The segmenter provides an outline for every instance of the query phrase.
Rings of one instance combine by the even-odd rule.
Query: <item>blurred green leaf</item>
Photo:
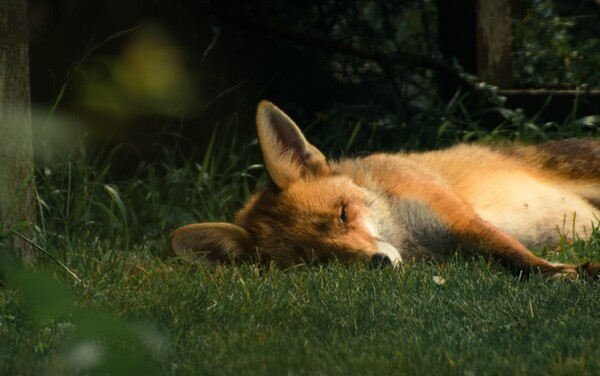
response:
[[[0,230],[0,239],[5,238],[11,236],[13,231],[16,232],[20,232],[32,225],[32,223],[28,221],[23,221],[15,224],[8,229],[6,230]]]
[[[21,295],[21,302],[24,309],[28,316],[38,323],[42,324],[56,319],[60,316],[68,312],[72,307],[73,302],[70,291],[50,276],[37,271],[28,271],[18,268],[9,268],[8,273],[9,280],[12,282]]]
[[[582,126],[591,127],[600,127],[600,115],[593,115],[589,116],[583,117],[575,121],[578,125]]]

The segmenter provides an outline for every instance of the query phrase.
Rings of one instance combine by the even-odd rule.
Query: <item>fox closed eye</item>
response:
[[[347,204],[343,204],[341,208],[339,219],[340,224],[345,225],[347,224],[348,220],[347,212],[346,207],[347,209]]]

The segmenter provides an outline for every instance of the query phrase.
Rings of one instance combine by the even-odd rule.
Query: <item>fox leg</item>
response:
[[[469,253],[476,254],[497,260],[519,273],[529,274],[533,271],[540,271],[545,277],[564,276],[576,278],[582,268],[589,272],[593,272],[595,265],[584,266],[552,263],[536,256],[516,239],[479,217],[472,207],[459,197],[454,191],[427,177],[420,175],[414,171],[397,171],[390,167],[394,163],[376,163],[373,170],[378,170],[375,176],[386,177],[378,179],[378,184],[390,195],[400,199],[406,199],[417,200],[433,211],[450,230],[456,240],[456,244]]]
[[[525,247],[518,240],[482,219],[471,207],[450,190],[437,186],[432,186],[419,192],[428,192],[427,197],[417,197],[428,205],[433,211],[437,213],[442,221],[448,225],[459,246],[468,252],[497,260],[514,270],[526,274],[537,270],[547,277],[560,276],[577,277],[580,268],[576,265],[552,263],[536,256]]]
[[[467,221],[450,218],[449,224],[455,234],[458,244],[464,249],[473,253],[497,260],[509,267],[515,271],[527,274],[533,271],[538,271],[547,277],[562,276],[576,277],[580,268],[576,265],[552,263],[536,256],[532,253],[515,238],[488,223],[474,213]]]

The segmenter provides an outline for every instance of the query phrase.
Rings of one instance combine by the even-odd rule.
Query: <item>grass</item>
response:
[[[526,281],[493,264],[457,257],[445,264],[416,264],[399,270],[371,268],[361,264],[305,267],[286,271],[250,265],[214,268],[184,264],[167,252],[168,233],[177,226],[195,221],[227,220],[260,179],[256,141],[244,142],[233,137],[213,138],[201,163],[175,164],[177,148],[163,151],[162,164],[142,164],[129,181],[113,182],[106,164],[81,159],[54,159],[51,163],[39,162],[37,177],[40,213],[37,225],[39,245],[76,274],[77,278],[42,254],[36,266],[7,266],[0,290],[0,374],[140,374],[261,374],[403,374],[410,375],[597,374],[600,369],[600,338],[594,329],[600,327],[600,290],[597,282],[584,279],[572,282],[543,280],[536,274]],[[467,118],[459,119],[447,117],[447,124],[466,123],[461,138],[486,140],[504,138],[537,139],[597,133],[598,117],[574,118],[567,124],[539,124],[521,117],[488,133]],[[600,260],[600,233],[588,241],[576,241],[559,254],[545,252],[550,259],[564,261]],[[334,137],[342,145],[351,145],[358,131]],[[459,98],[452,113],[465,112]]]
[[[21,306],[14,290],[2,289],[1,321],[2,374],[73,373],[77,370],[114,371],[125,362],[131,366],[122,374],[141,374],[150,371],[156,374],[455,374],[595,374],[600,366],[600,339],[594,329],[600,322],[600,295],[596,283],[585,280],[573,282],[549,282],[535,276],[524,282],[501,269],[477,262],[457,259],[445,265],[416,265],[401,271],[369,268],[363,265],[314,267],[285,271],[250,266],[211,269],[201,266],[193,270],[189,266],[154,259],[128,259],[114,253],[113,259],[97,263],[95,273],[85,279],[94,286],[72,286],[69,294],[53,293],[74,300],[75,306],[44,315],[31,315],[35,307]],[[95,363],[85,360],[86,349],[93,354],[106,356]],[[125,352],[126,360],[117,358]]]

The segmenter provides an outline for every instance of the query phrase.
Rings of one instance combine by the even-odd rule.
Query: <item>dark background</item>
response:
[[[477,89],[476,76],[465,80],[465,73],[475,74],[474,1],[387,0],[383,1],[199,1],[29,0],[31,89],[36,143],[53,144],[53,154],[79,157],[110,158],[112,173],[125,178],[140,162],[161,159],[160,150],[171,144],[179,150],[181,162],[201,158],[212,137],[238,137],[251,143],[254,138],[253,113],[258,100],[270,99],[297,120],[315,144],[336,155],[382,149],[419,149],[443,146],[469,138],[476,123],[480,132],[491,132],[499,126],[516,129],[532,116],[540,123],[559,124],[572,115],[573,101],[547,103],[547,98],[537,102],[499,101],[494,89]],[[585,84],[587,88],[600,88],[599,58],[600,8],[593,0],[581,1],[523,1],[515,18],[515,73],[518,88],[575,88]],[[577,117],[598,113],[598,105],[594,98],[579,98]]]

